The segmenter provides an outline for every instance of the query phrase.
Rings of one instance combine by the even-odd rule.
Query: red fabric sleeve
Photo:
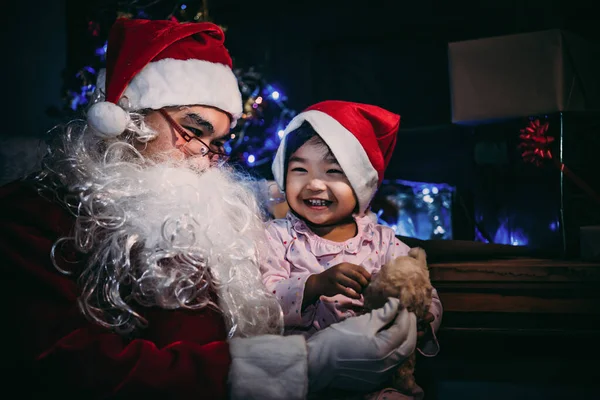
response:
[[[82,316],[77,307],[77,285],[70,277],[60,274],[50,262],[50,248],[57,238],[68,233],[73,220],[66,212],[21,184],[12,184],[0,189],[0,229],[3,239],[0,243],[0,277],[6,288],[0,290],[0,308],[3,321],[0,345],[1,372],[9,386],[18,389],[19,397],[30,398],[35,394],[56,395],[62,398],[118,398],[147,396],[166,399],[190,397],[194,398],[219,399],[227,397],[227,377],[231,361],[223,321],[219,314],[209,309],[197,311],[180,311],[157,309],[146,309],[143,315],[149,320],[149,327],[138,331],[136,337],[124,337],[89,322]]]

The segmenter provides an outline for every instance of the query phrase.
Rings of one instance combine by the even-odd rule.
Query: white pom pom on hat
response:
[[[114,137],[122,134],[130,120],[129,113],[118,105],[121,98],[127,98],[127,110],[158,109],[169,106],[202,105],[218,108],[230,115],[232,128],[242,115],[242,102],[237,80],[232,70],[232,60],[224,44],[224,33],[217,25],[205,22],[197,23],[180,23],[172,21],[119,18],[113,26],[108,38],[106,72],[98,75],[97,90],[105,93],[105,101],[92,105],[87,114],[88,123],[100,137]]]
[[[91,106],[87,113],[87,119],[89,124],[97,135],[105,138],[109,138],[118,136],[124,132],[130,120],[129,114],[122,108],[114,103],[104,101],[102,102],[98,102]]]

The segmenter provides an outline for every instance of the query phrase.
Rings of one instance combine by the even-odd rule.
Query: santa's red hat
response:
[[[217,25],[210,23],[181,23],[163,20],[122,19],[117,20],[111,29],[108,40],[106,70],[99,74],[97,88],[105,92],[105,101],[94,104],[88,111],[87,120],[97,133],[106,136],[117,136],[124,131],[129,121],[128,111],[147,109],[159,109],[166,106],[197,105],[213,106],[230,114],[233,127],[242,112],[242,103],[237,81],[232,69],[231,57],[224,45],[224,33]]]
[[[281,190],[285,190],[284,178],[286,137],[288,133],[300,127],[304,121],[308,122],[328,146],[345,173],[358,199],[360,214],[365,212],[383,179],[384,172],[390,161],[395,145],[400,122],[400,116],[377,106],[343,101],[324,101],[309,107],[293,119],[285,129],[283,138],[277,152],[272,166],[272,170],[276,181]]]

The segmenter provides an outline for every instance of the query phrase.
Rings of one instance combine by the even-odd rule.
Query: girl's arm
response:
[[[293,266],[287,259],[287,253],[294,244],[295,239],[290,233],[286,220],[274,220],[267,224],[266,230],[267,238],[267,248],[263,250],[261,260],[261,270],[263,282],[269,291],[275,296],[282,306],[284,317],[284,325],[289,326],[310,326],[314,317],[314,307],[307,307],[303,309],[302,304],[304,300],[305,286],[312,272],[300,266]]]

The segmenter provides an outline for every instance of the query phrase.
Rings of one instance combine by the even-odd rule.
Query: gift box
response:
[[[456,188],[442,183],[431,183],[400,180],[384,180],[371,205],[371,209],[377,216],[379,223],[390,227],[400,236],[428,240],[434,239],[443,240],[453,240],[453,202]]]
[[[475,124],[486,121],[534,115],[543,115],[555,112],[600,110],[600,52],[597,46],[569,32],[554,29],[550,30],[449,43],[448,49],[452,118],[454,124]]]
[[[474,142],[473,149],[474,168],[472,189],[473,199],[473,212],[476,228],[476,240],[490,243],[520,245],[542,250],[549,254],[571,257],[580,257],[581,227],[600,224],[600,189],[597,178],[600,174],[600,165],[597,150],[600,138],[600,115],[595,113],[564,112],[538,116],[518,118],[471,127]]]

